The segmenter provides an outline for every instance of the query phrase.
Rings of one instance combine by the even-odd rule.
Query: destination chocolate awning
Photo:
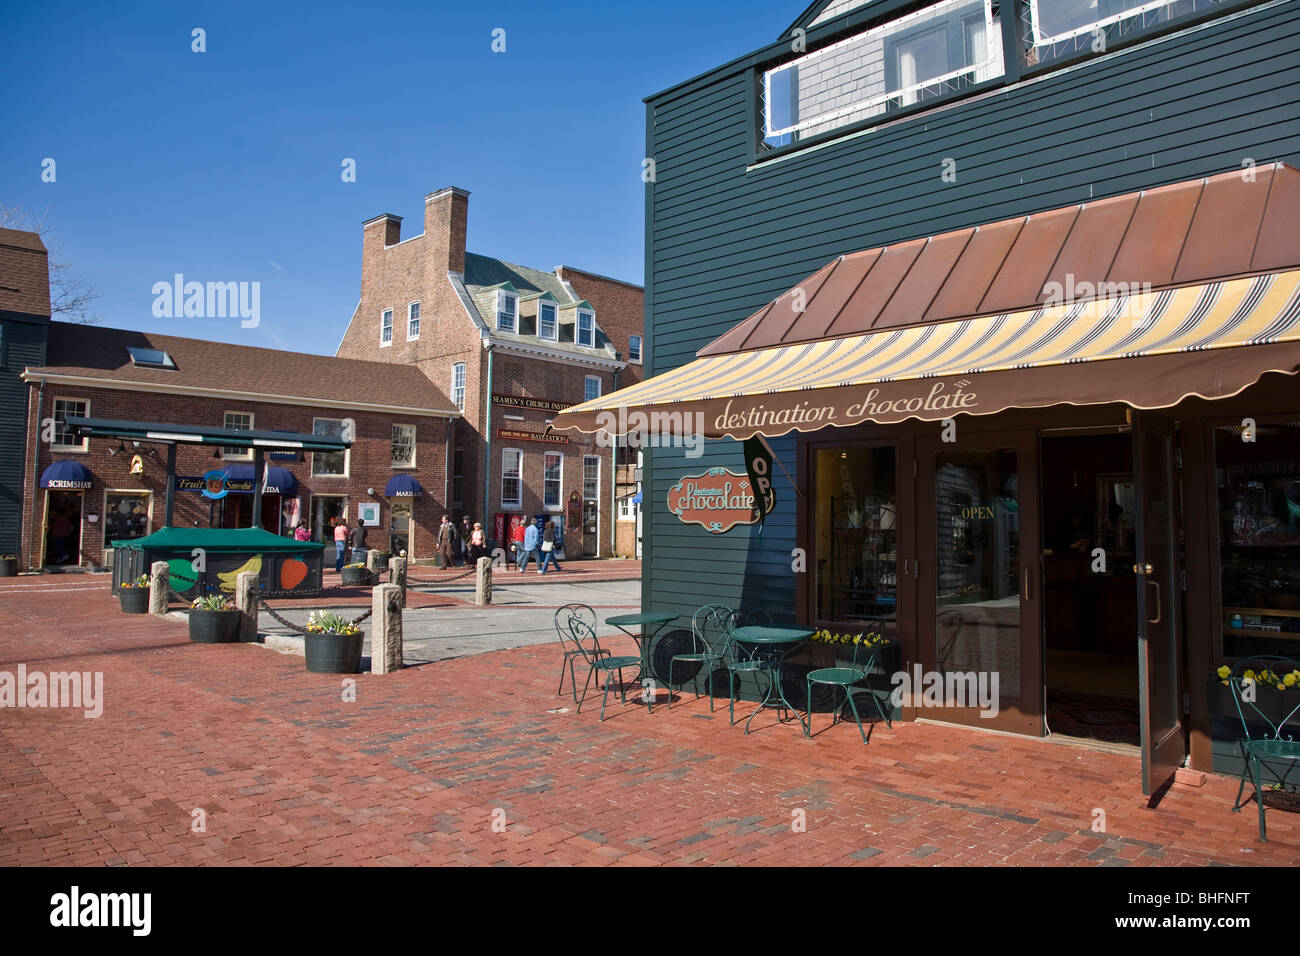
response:
[[[1214,400],[1236,394],[1269,372],[1300,373],[1300,199],[1300,171],[1278,164],[1257,170],[1252,182],[1235,172],[839,258],[699,352],[696,362],[557,414],[552,428],[621,434],[648,428],[739,439],[872,421],[939,420],[959,414],[990,414],[1008,409],[1123,402],[1144,410],[1169,407],[1192,395]]]

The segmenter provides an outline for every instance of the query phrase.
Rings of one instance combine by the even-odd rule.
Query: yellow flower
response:
[[[1219,677],[1224,678],[1228,678],[1231,673],[1231,669],[1227,665],[1223,665],[1218,669],[1217,673]]]
[[[1255,680],[1257,676],[1252,669],[1247,669],[1242,675],[1243,680]]]

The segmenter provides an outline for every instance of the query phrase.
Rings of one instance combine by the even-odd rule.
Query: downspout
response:
[[[618,520],[617,505],[617,483],[618,451],[617,436],[612,436],[611,449],[611,466],[610,473],[611,507],[609,520],[610,528],[610,558],[617,557],[617,524]],[[620,369],[615,368],[613,375],[613,391],[617,392],[618,386]]]
[[[452,420],[449,416],[445,421],[444,434],[445,438],[444,457],[444,510],[450,510],[450,472],[452,467],[451,456],[450,433],[452,425]]]
[[[41,425],[41,413],[43,409],[43,396],[45,385],[45,380],[42,376],[40,380],[36,410],[36,427],[34,431],[34,444],[32,458],[33,497],[32,502],[32,534],[29,545],[34,549],[40,538],[37,527],[42,509],[38,508],[39,490],[39,456]],[[22,552],[22,542],[20,541],[19,551]],[[34,550],[32,550],[32,558],[36,557]]]
[[[484,496],[483,519],[485,526],[490,519],[491,461],[491,427],[492,405],[493,350],[489,338],[487,346],[487,377],[485,398],[486,402],[486,409],[484,420]],[[497,548],[504,547],[503,542],[497,541]]]

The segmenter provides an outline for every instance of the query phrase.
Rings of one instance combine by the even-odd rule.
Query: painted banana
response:
[[[248,559],[243,565],[233,571],[218,573],[219,586],[222,591],[235,591],[238,577],[241,573],[249,573],[260,574],[262,562],[262,554],[257,554]]]

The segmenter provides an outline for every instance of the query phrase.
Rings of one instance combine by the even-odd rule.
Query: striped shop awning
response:
[[[649,427],[739,439],[875,421],[940,420],[959,414],[985,415],[1009,409],[1122,402],[1143,409],[1168,408],[1193,395],[1213,400],[1236,394],[1268,372],[1300,373],[1300,271],[1286,271],[1073,303],[703,357],[667,373],[557,414],[552,428],[621,434]]]

